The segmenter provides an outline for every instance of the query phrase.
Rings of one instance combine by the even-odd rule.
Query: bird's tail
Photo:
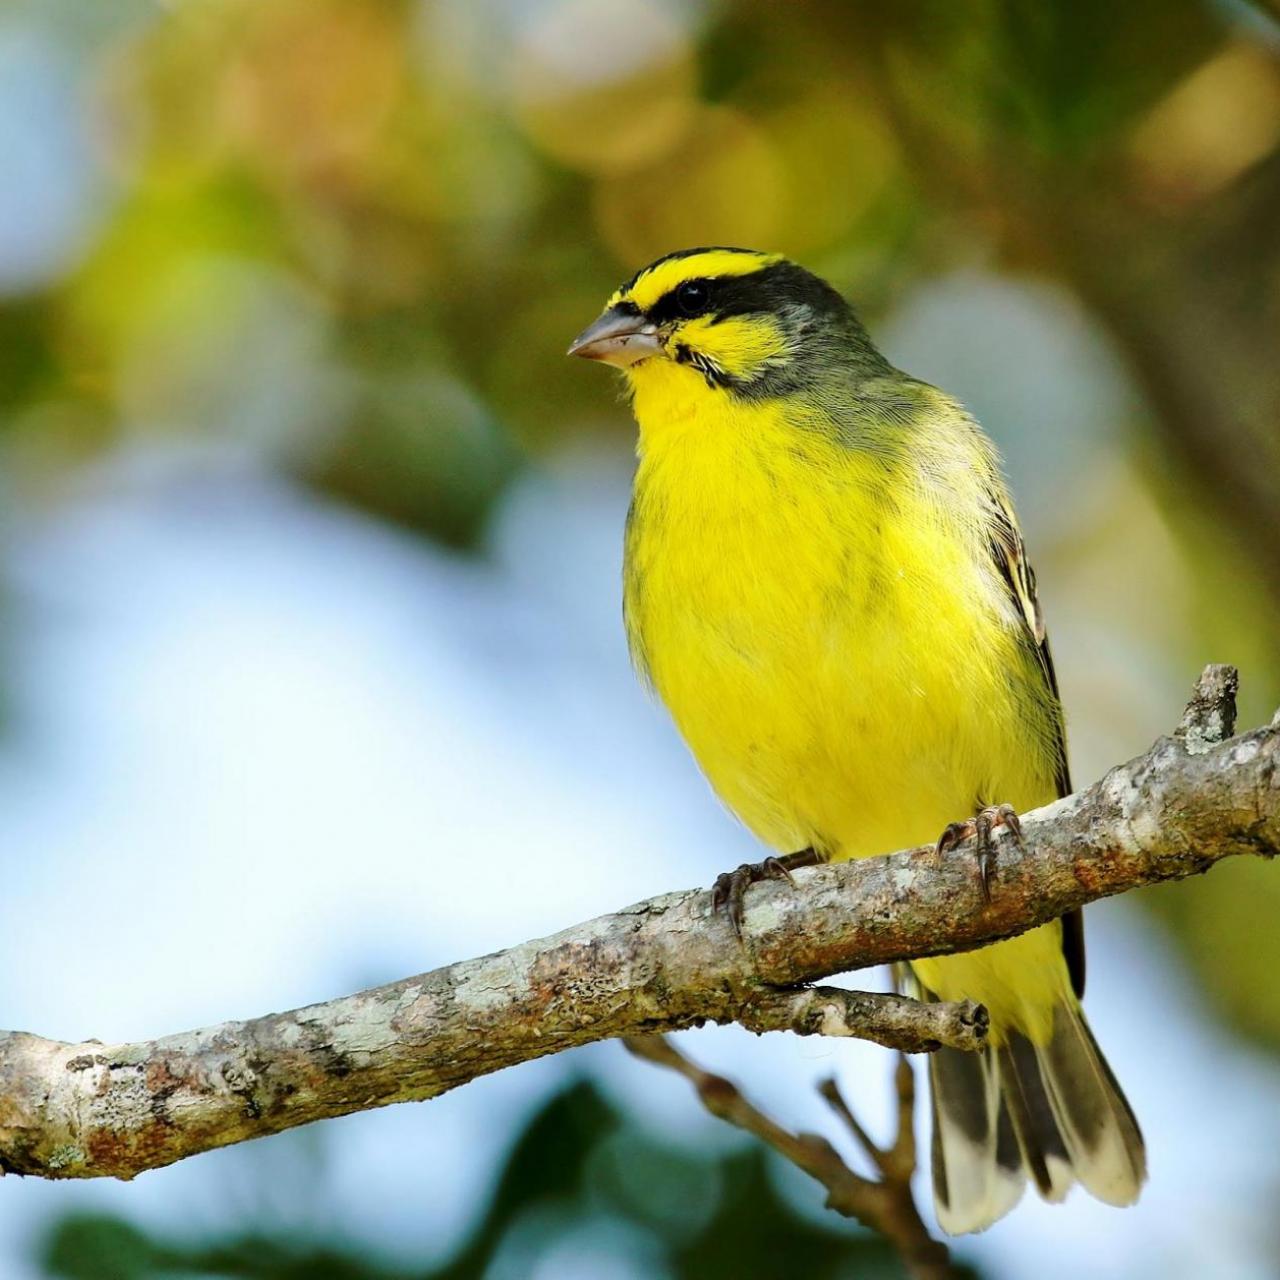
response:
[[[1135,1203],[1146,1174],[1145,1149],[1137,1121],[1073,997],[1067,996],[1055,1007],[1051,1038],[1037,1045],[1018,1031],[1005,1030],[997,1043],[976,1054],[945,1048],[930,1055],[933,1132],[932,1164],[937,1218],[943,1229],[952,1235],[983,1230],[1009,1211],[1021,1196],[1028,1175],[1046,1201],[1060,1201],[1075,1181],[1104,1203],[1119,1206]]]

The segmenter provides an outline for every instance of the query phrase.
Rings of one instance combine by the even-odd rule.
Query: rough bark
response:
[[[984,1013],[971,1006],[921,1006],[897,997],[825,989],[777,991],[871,965],[969,948],[1023,931],[1098,898],[1204,871],[1223,858],[1240,854],[1272,856],[1280,849],[1280,728],[1274,724],[1226,742],[1215,741],[1231,724],[1229,668],[1209,668],[1176,736],[1166,739],[1081,792],[1023,817],[1024,849],[1001,836],[999,872],[985,902],[973,858],[964,848],[940,859],[928,848],[796,872],[796,886],[766,882],[750,890],[742,946],[701,889],[671,893],[504,951],[312,1007],[133,1044],[66,1044],[23,1033],[0,1033],[0,1170],[49,1177],[131,1176],[209,1149],[361,1109],[435,1096],[489,1072],[596,1040],[682,1028],[708,1021],[739,1021],[754,1029],[863,1035],[898,1048],[977,1047],[985,1033]]]

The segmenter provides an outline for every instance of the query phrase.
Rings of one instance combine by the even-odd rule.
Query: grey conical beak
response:
[[[606,311],[574,340],[566,354],[598,360],[620,367],[625,367],[664,351],[654,326],[633,311],[613,307]]]

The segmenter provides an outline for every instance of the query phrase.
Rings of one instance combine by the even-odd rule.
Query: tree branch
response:
[[[1026,930],[1097,898],[1201,872],[1226,856],[1280,852],[1280,727],[1273,725],[1216,745],[1212,717],[1194,712],[1197,737],[1166,738],[1084,791],[1023,817],[1024,851],[1001,837],[999,874],[985,903],[973,860],[963,849],[940,860],[927,848],[796,872],[796,886],[768,882],[750,890],[742,946],[701,889],[667,894],[537,941],[309,1008],[133,1044],[65,1044],[22,1033],[0,1033],[0,1170],[50,1177],[131,1176],[196,1153],[327,1117],[440,1094],[489,1072],[596,1040],[736,1020],[752,1028],[849,1033],[916,1050],[944,1043],[973,1048],[986,1029],[977,1008],[916,1005],[899,997],[819,990],[777,991],[853,969],[972,947]],[[1208,671],[1199,688],[1223,727],[1230,721]]]

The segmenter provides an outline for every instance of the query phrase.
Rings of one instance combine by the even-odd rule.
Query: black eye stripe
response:
[[[706,286],[706,297],[692,314],[709,318],[713,324],[735,317],[765,314],[779,316],[797,312],[833,323],[846,324],[852,315],[847,303],[832,287],[803,269],[787,261],[779,261],[768,266],[738,275],[691,277],[674,286],[645,312],[646,318],[655,325],[667,325],[690,319],[692,309],[680,305],[679,291],[689,285]]]
[[[809,281],[830,293],[840,306],[844,305],[829,287],[788,262],[782,262],[738,275],[689,278],[677,284],[648,309],[647,316],[655,325],[702,316],[711,316],[715,322],[734,316],[776,311],[789,301],[803,299]]]
[[[720,281],[713,278],[693,278],[682,282],[669,291],[648,309],[648,316],[653,323],[660,324],[679,319],[688,319],[707,314],[714,309],[714,303],[719,291]]]

